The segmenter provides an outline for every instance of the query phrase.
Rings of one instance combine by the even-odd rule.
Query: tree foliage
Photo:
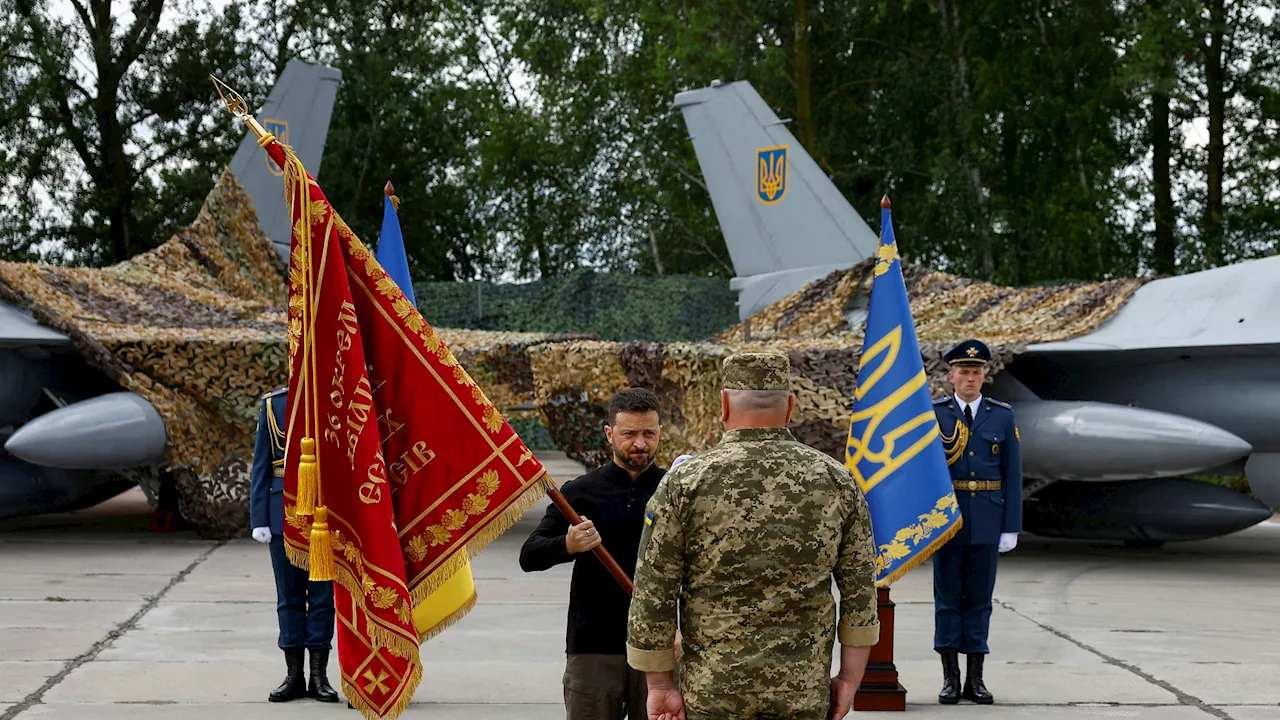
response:
[[[113,262],[156,244],[191,217],[243,132],[217,109],[206,75],[216,71],[249,97],[261,97],[291,57],[330,64],[343,73],[320,174],[321,183],[357,233],[376,243],[385,181],[392,180],[415,279],[534,280],[591,268],[652,275],[733,275],[732,266],[683,121],[671,104],[677,93],[721,81],[749,80],[864,218],[876,228],[880,196],[891,194],[904,253],[935,267],[1012,285],[1190,271],[1275,252],[1280,219],[1280,30],[1276,0],[935,0],[820,2],[621,0],[302,0],[267,7],[144,0],[125,8],[105,0],[71,0],[72,13],[59,15],[49,0],[0,0],[0,178],[0,250],[10,256],[96,264]]]
[[[58,17],[47,0],[3,0],[0,4],[0,43],[4,56],[0,74],[0,168],[5,196],[0,217],[0,244],[9,257],[46,257],[94,264],[118,262],[157,245],[193,216],[213,184],[214,168],[226,162],[239,139],[230,127],[216,123],[217,95],[210,95],[209,68],[220,68],[228,79],[252,91],[256,86],[236,31],[244,24],[240,5],[228,4],[222,11],[150,0],[123,7],[108,0],[70,0],[71,17]]]

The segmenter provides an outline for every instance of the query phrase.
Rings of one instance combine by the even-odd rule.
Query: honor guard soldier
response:
[[[995,701],[982,680],[983,661],[988,651],[988,634],[999,553],[1014,549],[1022,520],[1022,476],[1020,440],[1011,405],[982,395],[991,357],[988,347],[974,338],[959,343],[943,357],[950,367],[948,376],[955,393],[933,403],[962,519],[961,530],[933,555],[935,614],[935,650],[941,655],[944,679],[938,702],[955,705],[961,697],[984,705]],[[958,653],[967,654],[966,676],[961,690]]]
[[[252,535],[255,540],[269,545],[277,595],[277,610],[279,629],[278,644],[286,656],[287,675],[283,683],[268,696],[271,702],[282,702],[304,697],[312,697],[323,702],[337,702],[339,698],[327,679],[328,657],[335,628],[333,582],[311,582],[308,571],[291,564],[286,554],[283,535],[284,511],[284,461],[287,389],[283,388],[264,396],[260,407],[251,475],[250,508]],[[303,673],[304,653],[310,651],[310,678],[308,682]]]
[[[648,674],[648,718],[683,717],[693,720],[771,718],[775,720],[822,720],[847,714],[864,671],[870,649],[878,640],[875,551],[868,506],[850,471],[828,455],[798,442],[787,427],[794,409],[787,355],[768,353],[733,354],[724,361],[721,399],[724,434],[718,444],[668,471],[647,506],[628,624],[627,649],[629,665]],[[676,628],[683,637],[678,688],[674,681]],[[839,638],[840,672],[831,678],[833,647]],[[839,589],[838,613],[832,590],[832,577]]]

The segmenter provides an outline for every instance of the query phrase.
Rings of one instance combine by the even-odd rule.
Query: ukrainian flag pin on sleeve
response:
[[[961,519],[939,433],[914,327],[893,228],[888,196],[882,200],[881,241],[877,255],[847,446],[845,463],[856,479],[869,505],[877,554],[876,586],[886,587],[920,564],[960,529]]]

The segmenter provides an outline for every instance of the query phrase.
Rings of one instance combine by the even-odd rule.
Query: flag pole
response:
[[[609,571],[629,596],[633,591],[632,581],[602,545],[594,547],[593,552]],[[544,484],[551,499],[572,525],[578,525],[583,521],[562,494],[548,478],[544,478]]]

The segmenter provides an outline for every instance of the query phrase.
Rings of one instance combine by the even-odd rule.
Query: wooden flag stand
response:
[[[894,604],[890,599],[889,587],[877,588],[878,616],[880,624],[880,635],[878,643],[872,647],[863,679],[855,695],[853,707],[854,711],[905,711],[906,688],[898,682],[898,674],[893,659],[894,627]]]

